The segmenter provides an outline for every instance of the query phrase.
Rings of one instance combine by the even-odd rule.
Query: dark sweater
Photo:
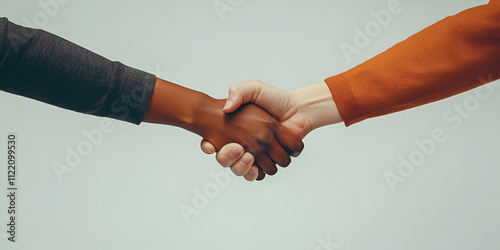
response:
[[[148,109],[156,78],[154,75],[126,66],[121,63],[111,61],[64,39],[44,31],[22,27],[10,22],[5,18],[0,18],[0,90],[34,99],[63,108],[93,115],[114,118],[137,124],[141,122]]]

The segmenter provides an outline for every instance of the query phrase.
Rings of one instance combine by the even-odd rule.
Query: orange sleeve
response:
[[[331,92],[346,126],[356,123],[365,119],[399,111],[442,99],[471,89],[486,83],[482,78],[491,81],[500,78],[500,0],[491,0],[488,4],[472,8],[442,20],[399,43],[384,52],[361,64],[345,72],[325,80]]]

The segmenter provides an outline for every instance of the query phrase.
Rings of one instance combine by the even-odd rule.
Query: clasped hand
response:
[[[270,86],[258,80],[253,80],[232,87],[230,88],[229,95],[223,110],[227,114],[238,114],[240,106],[246,103],[253,103],[264,109],[272,115],[281,125],[290,130],[289,137],[292,133],[297,134],[301,140],[310,132],[319,127],[340,122],[342,119],[328,88],[326,83],[322,82],[305,87],[295,91],[287,91]],[[251,164],[253,161],[252,154],[245,152],[245,147],[236,143],[231,143],[226,145],[221,148],[208,138],[204,138],[201,143],[201,147],[204,152],[208,154],[218,152],[216,157],[219,163],[225,167],[230,167],[233,172],[239,176],[243,176],[247,181],[260,180],[264,177],[262,170],[257,174],[262,161],[256,158],[257,166]],[[293,139],[284,137],[283,132],[278,139],[280,143],[284,142],[288,143],[287,139]],[[298,156],[302,150],[296,150],[294,151],[287,151],[293,156]],[[271,172],[263,171],[269,174],[275,174],[275,169]],[[278,144],[274,146],[278,149]]]
[[[268,113],[257,106],[253,104],[247,104],[240,106],[236,112],[227,114],[223,113],[223,107],[226,100],[218,100],[209,98],[203,106],[197,116],[196,128],[193,132],[201,135],[204,139],[212,144],[214,151],[218,151],[225,145],[231,143],[238,143],[243,150],[253,155],[246,162],[248,168],[252,166],[254,156],[256,169],[250,174],[253,175],[257,174],[257,179],[263,179],[265,174],[274,175],[277,171],[276,163],[282,167],[288,166],[291,161],[290,154],[294,153],[296,154],[301,152],[303,148],[301,137],[281,124]]]
[[[272,175],[277,172],[276,164],[286,168],[291,162],[290,155],[299,155],[303,148],[302,137],[279,122],[267,112],[253,104],[237,105],[230,110],[235,112],[222,112],[226,100],[215,99],[205,94],[161,79],[157,79],[149,108],[144,121],[154,123],[178,126],[199,135],[209,144],[211,152],[222,150],[224,145],[237,143],[237,152],[229,150],[229,155],[236,156],[237,155],[244,171],[237,171],[238,164],[231,168],[238,175],[244,175],[247,180],[263,179],[266,174]]]
[[[202,143],[203,151],[210,154],[217,152],[217,160],[223,167],[229,167],[236,175],[241,176],[250,181],[263,179],[266,175],[274,175],[277,171],[276,163],[284,168],[292,162],[290,156],[299,156],[304,146],[301,140],[314,129],[326,125],[343,121],[327,86],[324,82],[311,85],[295,91],[285,91],[254,80],[231,87],[228,99],[224,100],[215,99],[205,94],[161,79],[157,79],[149,108],[144,121],[149,122],[177,126],[197,134],[203,138]]]

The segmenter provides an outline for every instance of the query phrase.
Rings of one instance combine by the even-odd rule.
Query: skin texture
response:
[[[300,136],[285,127],[264,110],[253,104],[243,105],[231,114],[225,114],[222,110],[226,100],[213,99],[207,95],[161,79],[157,79],[149,109],[143,121],[147,122],[177,126],[202,136],[205,140],[211,142],[216,152],[225,145],[231,143],[238,143],[245,152],[249,152],[255,159],[257,170],[258,179],[263,179],[265,174],[274,175],[277,171],[275,163],[283,167],[289,166],[291,160],[289,154],[301,152],[303,145]],[[241,159],[243,164],[250,165],[252,161]]]
[[[342,122],[342,118],[331,95],[327,85],[323,82],[311,85],[301,89],[293,91],[287,91],[270,86],[258,80],[254,80],[236,85],[230,88],[229,95],[224,110],[225,114],[233,112],[241,105],[249,102],[254,103],[266,110],[276,118],[283,125],[299,135],[302,139],[310,132],[319,127],[331,124]],[[224,166],[230,166],[233,172],[242,173],[246,180],[251,181],[256,179],[254,167],[241,163],[241,157],[245,153],[239,145],[233,143],[225,146],[218,152],[216,157],[219,163]],[[202,141],[201,146],[203,151],[208,154],[215,153],[215,148],[208,141]],[[298,154],[293,154],[293,156],[298,156]]]

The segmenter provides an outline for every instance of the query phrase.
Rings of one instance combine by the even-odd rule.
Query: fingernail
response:
[[[211,154],[211,153],[206,147],[202,147],[202,151],[207,154]]]
[[[255,172],[256,171],[254,167],[252,167],[248,173],[248,175],[253,175]]]
[[[240,155],[240,151],[238,147],[234,146],[230,151],[230,154],[231,158],[235,158]]]
[[[222,109],[224,110],[228,109],[232,104],[234,102],[230,99],[228,99],[225,104],[224,108]]]
[[[304,144],[302,141],[298,147],[298,151],[293,152],[291,155],[293,157],[298,157],[300,155],[304,148]]]
[[[283,166],[281,167],[285,167],[289,166],[290,162],[291,164],[291,159],[289,158],[288,157],[286,161],[285,161]]]
[[[246,154],[245,153],[241,159],[240,158],[240,163],[244,165],[247,165],[251,163],[252,162],[252,158],[251,154],[247,153]]]

